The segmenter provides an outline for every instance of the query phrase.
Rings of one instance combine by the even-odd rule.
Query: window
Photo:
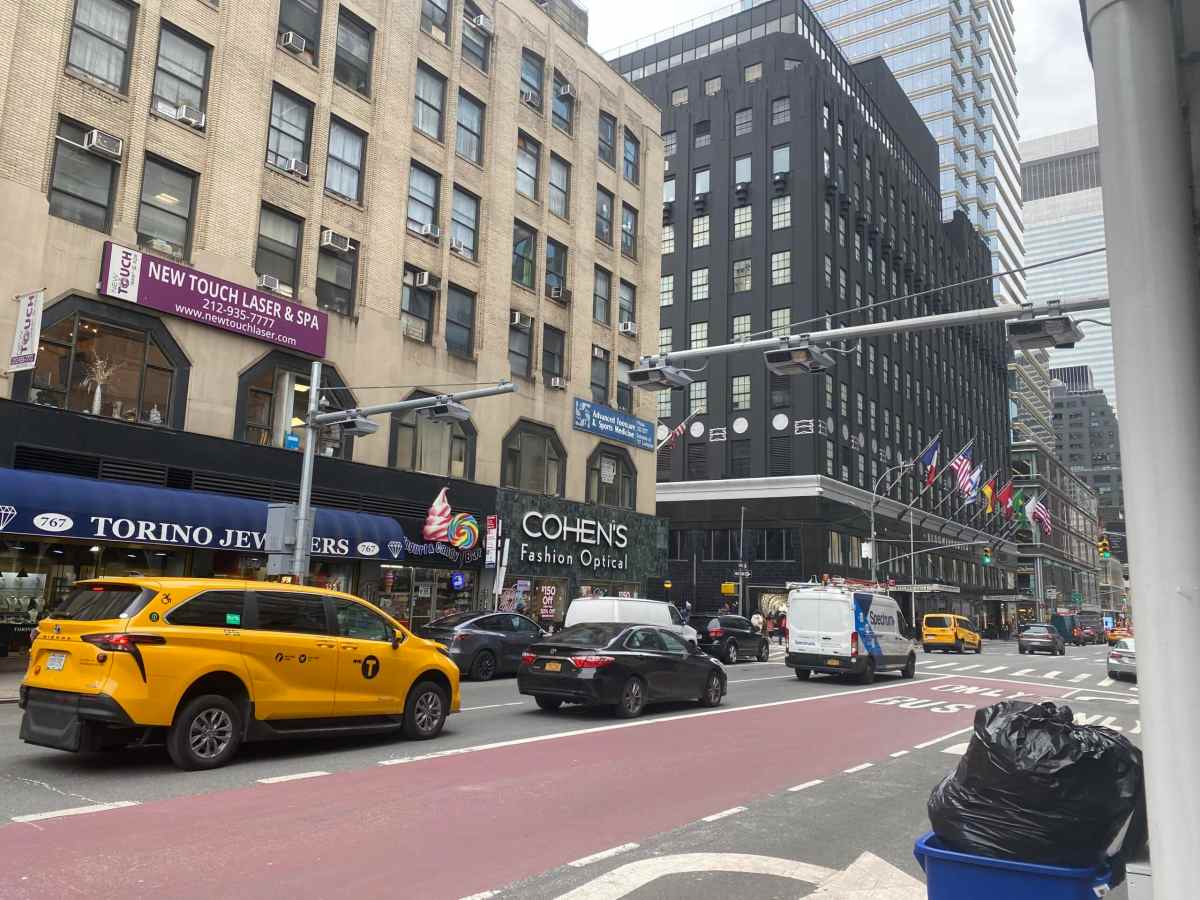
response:
[[[172,118],[176,117],[179,107],[185,105],[203,111],[206,107],[206,91],[209,62],[209,47],[188,35],[164,24],[160,32],[160,38],[153,90],[153,104],[155,110]]]
[[[706,167],[695,171],[694,176],[695,193],[701,195],[707,195],[710,191],[710,169]]]
[[[750,314],[743,314],[732,317],[731,338],[734,341],[748,339],[751,333],[752,322],[752,318]]]
[[[707,413],[707,381],[693,381],[689,386],[689,407],[688,411],[690,415],[703,415]]]
[[[68,58],[68,68],[96,79],[121,92],[126,91],[129,66],[129,54],[132,40],[134,9],[125,3],[114,0],[76,0]]]
[[[485,109],[484,105],[466,92],[460,91],[457,112],[456,153],[460,156],[477,164],[482,162],[484,130]]]
[[[450,0],[422,0],[422,6],[420,28],[443,43],[449,43],[449,12],[448,7]]]
[[[832,233],[832,203],[827,200],[824,203],[824,231],[827,235]]]
[[[709,298],[709,269],[706,267],[691,271],[691,301],[705,300]]]
[[[290,591],[256,591],[257,621],[256,630],[303,633],[321,635],[328,634],[323,595]]]
[[[704,80],[704,94],[707,96],[714,96],[720,92],[722,85],[722,81],[720,75]]]
[[[862,257],[862,236],[860,232],[856,231],[854,235],[854,257],[856,262],[860,262]]]
[[[829,151],[825,150],[822,151],[823,157],[823,172],[826,178],[830,177],[831,173],[831,157]]]
[[[770,320],[773,337],[782,337],[786,336],[790,333],[791,317],[791,311],[789,307],[772,309],[770,315]]]
[[[830,129],[831,109],[829,103],[823,104],[822,112],[823,126],[826,131]]]
[[[334,73],[334,80],[363,95],[370,95],[374,30],[342,8],[339,12]]]
[[[629,129],[625,129],[623,150],[624,168],[623,173],[626,180],[635,185],[640,184],[640,143]]]
[[[772,105],[772,125],[782,125],[790,122],[790,97],[783,97],[773,100]]]
[[[825,255],[824,260],[824,281],[826,289],[832,289],[832,260],[830,256]]]
[[[419,288],[415,286],[416,270],[412,267],[406,266],[404,271],[402,287],[401,321],[403,334],[407,338],[424,343],[430,343],[432,338],[432,326],[435,298],[435,294],[427,288]]]
[[[243,591],[208,591],[192,598],[173,610],[166,618],[170,625],[220,628],[237,627],[243,624],[244,601],[245,595]]]
[[[338,253],[326,248],[319,250],[315,284],[318,307],[344,315],[350,315],[353,311],[356,278],[357,248],[344,253]]]
[[[532,329],[514,325],[510,325],[508,347],[508,355],[511,374],[525,378],[531,378],[532,350]]]
[[[671,254],[675,252],[675,229],[674,225],[663,225],[661,235],[661,255]]]
[[[610,354],[607,349],[593,345],[591,357],[590,376],[591,397],[593,402],[604,405],[608,405],[609,383],[609,366]]]
[[[311,390],[308,360],[276,350],[242,374],[238,381],[238,408],[235,418],[235,438],[264,446],[303,448],[307,432],[303,426]],[[321,395],[330,405],[330,410],[351,408],[356,403],[333,367],[327,365],[322,370]],[[353,442],[338,429],[322,429],[318,436],[317,455],[347,457]]]
[[[838,297],[842,304],[845,304],[847,297],[847,270],[844,268],[839,268]]]
[[[736,411],[751,409],[751,375],[738,375],[731,378],[731,409]]]
[[[568,269],[568,250],[566,246],[552,239],[547,239],[546,254],[546,285],[548,289],[557,288],[561,289],[566,288],[566,276]]]
[[[303,221],[266,205],[261,208],[255,267],[256,273],[260,275],[268,274],[276,277],[279,283],[278,292],[287,297],[295,296],[299,272],[299,251]]]
[[[637,210],[623,203],[622,212],[622,237],[621,250],[623,255],[636,259],[638,255],[638,215]]]
[[[668,354],[673,348],[673,329],[669,327],[659,328],[658,343],[659,354]]]
[[[562,496],[564,488],[565,464],[566,455],[561,443],[552,429],[525,422],[521,422],[511,430],[504,440],[501,479],[503,486],[545,494]]]
[[[462,30],[462,53],[464,59],[481,71],[487,72],[490,54],[491,36],[488,31],[474,24],[475,20],[481,16],[481,10],[472,2],[466,0],[464,7],[464,22]]]
[[[457,285],[451,284],[447,293],[445,337],[447,350],[456,355],[470,358],[474,356],[474,345],[476,298],[474,294]]]
[[[619,409],[627,413],[633,413],[633,402],[632,385],[629,377],[633,367],[633,362],[622,358],[618,358],[617,365],[617,405]]]
[[[772,230],[779,230],[791,227],[791,198],[789,194],[784,196],[772,198],[771,210],[772,218]]]
[[[676,198],[676,182],[674,177],[664,178],[663,185],[663,200],[664,204],[673,203]]]
[[[410,410],[391,414],[391,444],[389,452],[389,465],[393,468],[468,479],[473,474],[475,434],[474,426],[468,422],[447,423],[434,421],[429,417],[414,410]]]
[[[788,377],[777,375],[771,372],[769,376],[770,386],[770,403],[772,409],[788,408],[791,404],[791,383]],[[790,469],[790,460],[784,468]],[[788,474],[787,470],[776,474]]]
[[[773,286],[785,285],[791,283],[791,266],[790,251],[786,250],[773,253],[771,256],[771,282]]]
[[[570,210],[570,175],[571,167],[566,161],[552,153],[550,157],[549,178],[549,209],[555,214],[563,218],[568,218]]]
[[[689,349],[702,349],[708,347],[708,323],[705,321],[691,323],[689,327]]]
[[[325,188],[333,193],[351,200],[358,201],[362,200],[362,174],[366,137],[363,133],[331,117]]]
[[[360,603],[341,599],[334,599],[339,636],[360,640],[391,642],[397,637],[395,630],[389,623]]]
[[[601,111],[599,115],[598,126],[598,155],[599,159],[611,166],[615,167],[616,121],[615,117],[608,113]]]
[[[78,311],[42,329],[38,354],[27,397],[34,403],[123,420],[158,425],[182,426],[182,409],[172,409],[177,367],[182,367],[183,360],[175,361],[177,349],[158,339],[152,331],[120,326],[89,318]],[[109,364],[112,376],[102,384],[97,384],[96,368],[102,360]],[[47,308],[47,322],[52,313]]]
[[[453,193],[453,204],[451,220],[451,240],[456,241],[461,248],[460,252],[466,258],[475,259],[477,255],[477,239],[480,202],[478,198],[456,186]]]
[[[312,106],[308,102],[276,85],[273,92],[266,159],[268,164],[285,170],[289,169],[292,159],[306,163],[302,176],[307,178],[307,166],[311,133]]]
[[[844,247],[846,245],[847,233],[847,218],[844,214],[839,216],[838,223],[838,241],[839,245]]]
[[[676,155],[678,146],[677,143],[677,132],[671,131],[662,134],[664,150],[664,157],[669,158]]]
[[[748,206],[743,206],[734,208],[733,225],[733,238],[737,239],[751,236],[752,232],[752,207]]]
[[[772,152],[772,174],[785,174],[790,172],[790,145],[785,144],[774,148]]]
[[[553,85],[553,95],[551,107],[552,121],[555,126],[568,134],[572,133],[575,104],[575,99],[573,90],[563,75],[555,70]]]
[[[844,382],[839,383],[839,415],[844,420],[849,416],[848,385]]]
[[[540,112],[543,108],[544,60],[529,50],[523,50],[520,80],[521,96],[522,100]]]
[[[752,158],[749,154],[735,159],[735,183],[742,183],[749,184],[752,180]]]
[[[596,199],[596,217],[595,234],[597,238],[611,247],[613,240],[613,195],[602,187],[597,186]]]
[[[536,246],[537,235],[535,231],[523,223],[514,220],[512,272],[513,281],[531,290],[535,288]]]
[[[785,58],[784,63],[784,71],[790,71],[801,68],[803,64],[801,60]]]
[[[698,215],[692,219],[692,247],[697,248],[709,246],[710,240],[710,214]]]
[[[843,121],[839,120],[837,123],[836,136],[836,142],[838,147],[844,146],[845,129]]]
[[[672,409],[673,391],[669,390],[661,390],[656,392],[656,416],[660,419],[665,419],[671,417],[672,413]],[[665,458],[669,459],[669,452],[659,453],[659,467],[663,466],[661,461]]]
[[[621,279],[619,286],[619,298],[618,323],[636,322],[636,287]]]
[[[694,149],[700,149],[707,147],[711,144],[711,128],[710,121],[706,120],[695,122],[694,129]]]
[[[671,97],[671,106],[676,107],[688,104],[688,91],[687,87],[683,87],[672,90]]]
[[[543,326],[542,357],[543,374],[548,377],[557,377],[561,378],[565,376],[565,333],[561,330],[547,324]]]
[[[411,230],[419,232],[424,225],[437,225],[438,219],[440,192],[440,176],[414,163],[410,170],[410,177],[407,218],[407,227]]]
[[[444,107],[446,82],[442,76],[421,64],[418,64],[417,71],[414,111],[414,126],[420,131],[432,138],[440,141],[442,136],[442,116]]]
[[[157,242],[166,242],[172,255],[182,258],[187,255],[190,247],[193,201],[197,175],[147,156],[145,163],[137,224],[138,245],[161,249]]]
[[[864,423],[864,396],[861,391],[856,394],[856,403],[855,424],[861,427]]]
[[[752,287],[752,259],[742,259],[733,261],[732,272],[733,276],[732,281],[732,288],[733,292],[751,291]]]
[[[739,136],[751,133],[753,125],[753,112],[752,108],[747,108],[735,112],[734,121],[734,132],[735,136]]]
[[[833,477],[835,465],[835,446],[833,440],[826,439],[825,444],[825,473]]]
[[[531,138],[523,132],[518,132],[516,159],[516,188],[519,193],[535,201],[538,197],[538,183],[541,147],[539,143]]]
[[[759,62],[744,67],[743,74],[745,83],[751,83],[760,80],[762,76],[762,64]]]
[[[593,306],[593,317],[595,321],[605,324],[610,324],[611,285],[612,281],[611,274],[606,270],[596,266],[594,277]]]
[[[617,508],[634,509],[636,505],[636,471],[626,451],[602,445],[596,449],[588,460],[587,473],[587,501]],[[638,633],[659,637],[658,632],[647,629]]]

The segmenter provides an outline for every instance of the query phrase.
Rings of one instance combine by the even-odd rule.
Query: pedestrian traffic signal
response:
[[[1107,536],[1102,535],[1097,542],[1097,548],[1100,558],[1104,559],[1108,559],[1112,557],[1111,546]]]
[[[990,545],[983,548],[982,559],[982,564],[986,566],[993,564],[993,549]]]

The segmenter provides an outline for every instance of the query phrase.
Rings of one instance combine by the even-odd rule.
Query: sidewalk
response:
[[[0,704],[11,703],[16,703],[18,698],[18,689],[26,670],[28,658],[23,652],[22,654],[14,654],[4,657],[0,657]]]

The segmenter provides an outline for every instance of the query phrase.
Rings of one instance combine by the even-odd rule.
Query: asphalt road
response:
[[[1072,649],[1067,657],[1019,657],[1013,644],[994,644],[979,656],[922,655],[916,682],[884,676],[868,689],[819,677],[802,683],[777,661],[731,666],[729,696],[718,711],[679,704],[624,724],[598,712],[568,709],[548,715],[517,694],[513,679],[464,686],[463,708],[436,742],[414,743],[394,738],[250,746],[232,766],[211,773],[179,773],[158,748],[85,758],[32,747],[18,741],[19,709],[0,705],[0,822],[0,898],[76,896],[117,878],[131,896],[308,896],[392,894],[451,899],[483,893],[501,897],[667,898],[731,892],[740,897],[850,897],[837,883],[897,882],[897,898],[924,896],[911,844],[927,827],[925,804],[929,791],[958,762],[976,708],[1012,696],[1066,700],[1080,719],[1123,731],[1139,740],[1137,687],[1105,679],[1103,647]],[[87,814],[61,816],[63,809],[92,808]]]

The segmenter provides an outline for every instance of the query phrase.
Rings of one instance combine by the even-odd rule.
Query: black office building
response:
[[[849,65],[813,15],[799,0],[773,0],[610,61],[662,108],[667,159],[664,191],[660,346],[664,352],[749,338],[993,306],[991,282],[946,287],[990,273],[990,250],[963,213],[941,221],[938,145],[881,58]],[[659,419],[671,428],[695,414],[677,443],[658,456],[658,513],[670,519],[672,600],[684,596],[702,610],[721,603],[720,583],[732,581],[739,558],[750,568],[742,603],[746,612],[778,605],[788,582],[824,575],[866,578],[860,543],[868,537],[873,484],[890,468],[913,458],[940,431],[943,464],[970,439],[986,476],[1007,473],[1007,351],[1002,324],[872,339],[834,355],[836,366],[819,375],[779,376],[768,372],[760,351],[710,358],[688,389],[660,394]],[[918,586],[916,608],[949,608],[989,618],[982,596],[1002,594],[1011,585],[999,567],[984,567],[980,547],[921,554],[908,564],[910,523],[901,513],[914,492],[914,479],[906,476],[876,507],[882,577]],[[984,524],[977,505],[958,513],[948,474],[917,503],[914,547],[974,540],[967,526]]]

